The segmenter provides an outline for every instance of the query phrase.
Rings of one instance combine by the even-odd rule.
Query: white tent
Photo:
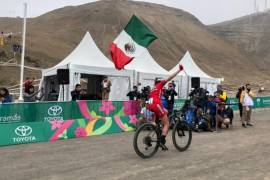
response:
[[[56,93],[59,94],[58,100],[70,100],[71,98],[70,92],[73,90],[75,85],[80,82],[81,78],[86,78],[88,81],[88,88],[90,88],[92,93],[98,93],[96,92],[100,85],[101,78],[105,75],[109,77],[112,82],[112,84],[110,96],[110,100],[122,100],[126,99],[126,94],[129,90],[134,80],[134,76],[133,71],[128,70],[120,71],[115,70],[114,65],[100,50],[95,43],[89,32],[87,32],[84,37],[79,44],[65,59],[55,66],[49,69],[42,70],[42,81],[41,86],[45,88],[47,93],[51,92],[53,86],[57,88]],[[56,81],[57,69],[69,69],[70,84],[63,87],[64,91],[58,86]]]
[[[206,89],[212,94],[216,91],[217,85],[220,84],[220,79],[218,78],[214,78],[210,76],[201,70],[198,66],[194,61],[192,57],[188,51],[186,53],[180,61],[175,67],[170,70],[170,73],[172,73],[176,71],[179,67],[179,64],[182,64],[184,67],[185,71],[181,72],[179,75],[178,80],[181,85],[179,96],[182,98],[187,98],[188,96],[188,94],[191,88],[191,78],[194,77],[199,77],[200,79],[201,87],[205,88]]]
[[[141,83],[141,87],[143,87],[148,86],[153,87],[155,78],[158,77],[163,78],[165,77],[170,73],[166,70],[156,62],[148,51],[145,51],[142,55],[136,58],[129,64],[124,68],[130,70],[134,70],[137,72],[136,81],[140,83]]]

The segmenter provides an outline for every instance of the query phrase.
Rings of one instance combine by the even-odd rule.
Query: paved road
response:
[[[241,127],[238,119],[235,120],[233,129],[224,131],[220,133],[206,133],[194,134],[192,145],[188,151],[180,153],[173,146],[170,139],[168,143],[170,150],[166,152],[158,152],[152,159],[142,160],[134,153],[132,145],[133,133],[126,133],[95,137],[45,143],[12,146],[0,148],[0,180],[53,180],[104,179],[116,180],[117,179],[129,180],[146,179],[164,180],[173,179],[199,179],[227,179],[231,180],[236,179],[243,179],[270,180],[270,112],[263,112],[254,114],[255,127],[245,129]]]

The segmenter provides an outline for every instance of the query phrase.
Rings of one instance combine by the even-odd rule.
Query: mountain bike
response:
[[[143,124],[136,130],[133,141],[133,146],[135,151],[137,155],[144,159],[146,158],[150,158],[157,152],[159,148],[163,150],[168,150],[166,146],[165,146],[161,143],[162,127],[161,122],[159,118],[157,118],[155,122],[156,123],[147,123]],[[180,111],[174,111],[173,115],[173,119],[175,124],[173,128],[172,135],[172,140],[175,147],[178,151],[184,151],[188,149],[191,143],[192,139],[192,130],[184,118],[185,116],[180,113]]]

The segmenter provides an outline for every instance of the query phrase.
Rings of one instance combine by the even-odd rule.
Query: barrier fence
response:
[[[140,102],[134,101],[79,101],[77,102],[57,102],[35,103],[0,104],[0,146],[6,145],[50,141],[73,138],[85,137],[89,136],[132,131],[137,123],[140,110]],[[258,97],[254,99],[254,108],[265,108],[270,107],[270,97]],[[182,107],[185,101],[186,100],[181,99],[175,101],[175,108],[178,109]],[[237,99],[232,98],[227,101],[230,103],[237,103]],[[238,105],[233,105],[234,110],[238,109]]]
[[[270,96],[268,97],[257,97],[253,98],[254,102],[254,107],[252,107],[256,109],[261,108],[270,108]],[[232,105],[230,106],[234,109],[232,110],[238,110],[238,99],[234,98],[228,98],[228,99],[227,103],[231,104],[235,104],[236,105]],[[180,109],[184,104],[185,100],[181,99],[180,100],[176,100],[174,107],[177,109]]]
[[[73,138],[85,137],[89,136],[132,131],[137,123],[140,109],[140,102],[134,101],[128,101],[124,102],[116,101],[79,101],[77,102],[59,102],[37,103],[5,104],[0,104],[0,146],[6,145],[50,141]]]

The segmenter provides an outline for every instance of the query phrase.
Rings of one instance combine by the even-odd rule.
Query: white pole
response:
[[[257,13],[257,4],[256,0],[254,0],[254,13]]]
[[[23,25],[23,29],[22,40],[23,38],[22,47],[21,62],[20,78],[20,90],[19,101],[22,102],[23,100],[23,87],[24,65],[25,48],[25,44],[26,28],[26,23],[27,9],[27,5],[28,4],[24,3],[24,16]]]

